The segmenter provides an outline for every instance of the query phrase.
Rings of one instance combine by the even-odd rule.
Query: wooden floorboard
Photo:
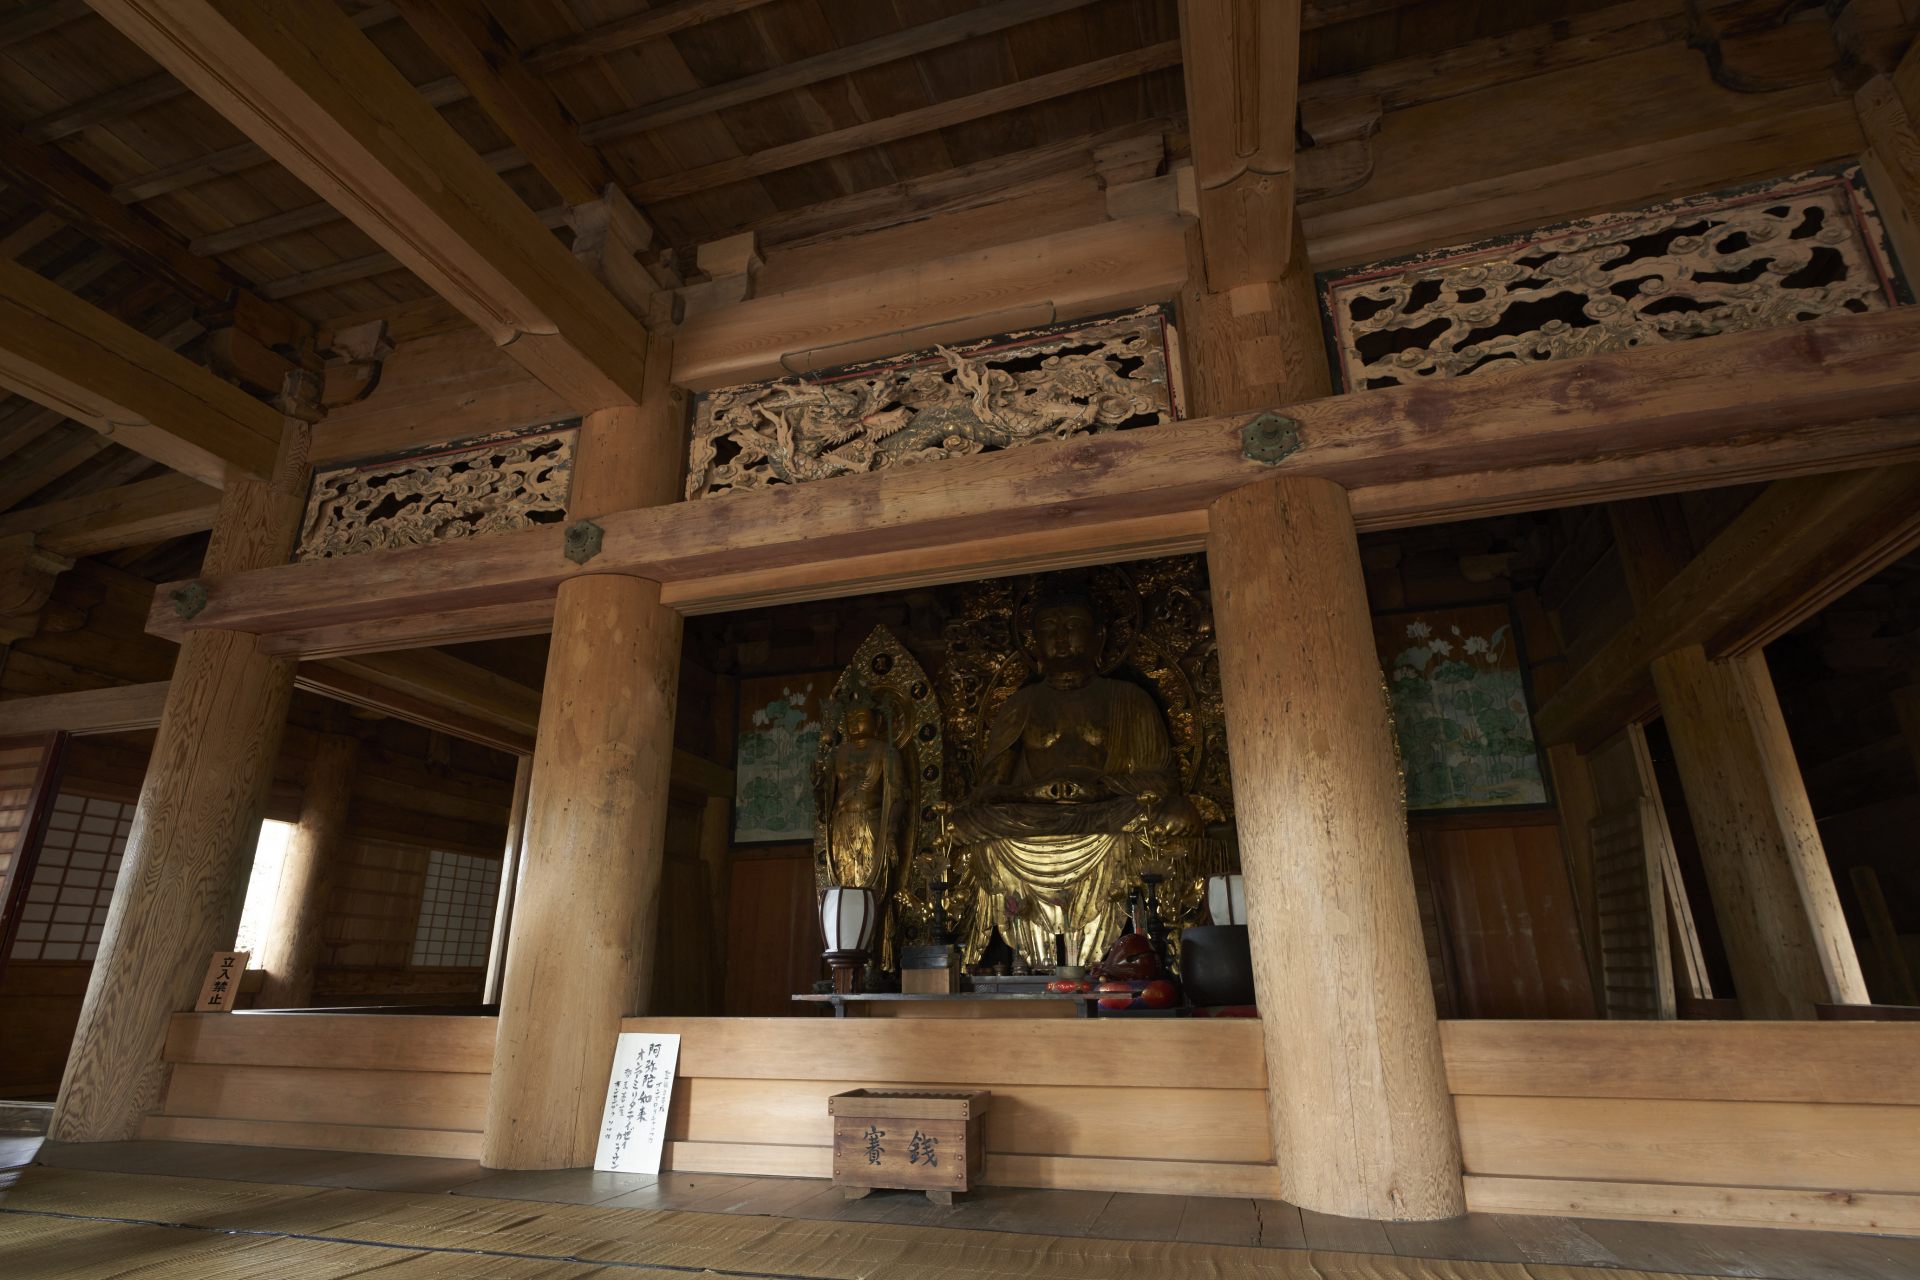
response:
[[[11,1140],[0,1143],[0,1161],[30,1158],[50,1167],[313,1187],[405,1192],[615,1208],[642,1208],[1121,1240],[1310,1249],[1318,1255],[1367,1254],[1459,1262],[1447,1275],[1479,1277],[1504,1264],[1529,1264],[1533,1275],[1553,1275],[1555,1268],[1587,1266],[1648,1273],[1796,1280],[1913,1280],[1920,1275],[1920,1240],[1814,1232],[1485,1214],[1432,1224],[1384,1224],[1312,1213],[1278,1201],[990,1187],[957,1198],[953,1207],[935,1206],[918,1193],[881,1191],[854,1202],[821,1180],[698,1174],[607,1174],[584,1170],[501,1172],[483,1170],[475,1161],[154,1141],[41,1145],[36,1153]],[[0,1167],[0,1189],[21,1172]]]
[[[1572,1219],[1526,1215],[1483,1215],[1497,1220],[1519,1251],[1523,1261],[1565,1265],[1619,1266],[1621,1262],[1612,1252],[1585,1231],[1581,1222]]]
[[[1393,1253],[1393,1248],[1382,1224],[1365,1220],[1346,1218],[1301,1209],[1302,1224],[1307,1247],[1317,1251],[1365,1253]]]
[[[1259,1220],[1260,1230],[1258,1242],[1264,1248],[1307,1249],[1307,1244],[1301,1209],[1283,1201],[1261,1199],[1253,1201]]]
[[[1186,1198],[1182,1196],[1144,1193],[1114,1193],[1088,1233],[1102,1238],[1126,1240],[1166,1240],[1174,1238],[1177,1233]]]
[[[1258,1212],[1252,1199],[1191,1196],[1186,1201],[1175,1239],[1187,1243],[1218,1244],[1253,1246],[1259,1243],[1260,1226]]]

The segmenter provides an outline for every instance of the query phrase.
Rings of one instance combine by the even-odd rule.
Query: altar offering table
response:
[[[1093,1016],[1098,994],[961,992],[938,994],[877,993],[847,994],[798,994],[791,998],[797,1003],[831,1005],[835,1017],[960,1018],[1085,1018]]]

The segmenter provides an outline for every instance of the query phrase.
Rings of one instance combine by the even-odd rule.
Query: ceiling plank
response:
[[[0,514],[0,536],[23,532],[35,532],[37,545],[65,556],[80,557],[157,542],[211,529],[220,493],[189,476],[169,474],[30,508]]]
[[[528,53],[528,65],[537,72],[544,73],[638,45],[721,18],[758,8],[770,0],[663,0],[638,13],[537,47]]]
[[[579,127],[545,84],[524,65],[509,36],[475,0],[395,0],[401,16],[467,89],[472,97],[556,190],[564,203],[577,206],[600,198],[611,178],[599,155],[580,136]]]
[[[1294,158],[1300,58],[1300,0],[1180,0],[1184,77],[1208,288],[1217,292],[1283,278],[1292,254],[1295,195]]]
[[[490,335],[496,343],[582,412],[640,400],[647,342],[644,328],[594,279],[347,17],[331,5],[260,4],[245,0],[99,0],[96,9]]]
[[[587,123],[581,131],[588,142],[602,144],[949,46],[1089,5],[1096,0],[1002,0],[985,6],[772,67],[714,85],[697,88]]]
[[[1124,80],[1180,64],[1180,42],[1167,41],[905,112],[641,182],[629,191],[641,204],[672,199],[1005,112],[1072,93]]]
[[[959,549],[966,542],[992,544],[994,573],[1022,572],[1077,556],[1081,564],[1194,547],[1208,506],[1223,493],[1277,472],[1244,457],[1240,432],[1252,415],[1232,415],[1078,438],[799,486],[605,515],[602,552],[584,567],[565,560],[558,526],[205,579],[210,602],[187,626],[275,632],[548,598],[576,573],[626,573],[658,580],[682,608],[696,608],[731,576],[757,575],[752,590],[728,599],[735,608],[782,592],[823,597],[906,581],[948,581],[977,576],[981,566]],[[1280,408],[1297,426],[1301,447],[1281,465],[1286,474],[1321,475],[1351,489],[1357,519],[1372,526],[1435,520],[1485,504],[1492,489],[1516,510],[1545,494],[1565,502],[1602,452],[1652,493],[1723,483],[1730,460],[1750,451],[1788,475],[1803,451],[1824,471],[1913,455],[1920,446],[1920,310],[1900,309],[1531,366],[1495,377],[1465,377],[1323,398]],[[183,624],[163,609],[149,616],[150,630],[178,635]],[[1837,455],[1818,438],[1844,433],[1849,449]]]
[[[17,263],[0,260],[0,384],[81,422],[133,450],[206,483],[220,487],[234,474],[265,476],[271,473],[283,423],[279,413],[187,359]]]
[[[157,222],[119,203],[79,165],[55,149],[36,146],[8,130],[0,129],[0,177],[35,196],[38,202],[128,262],[156,276],[187,297],[198,311],[225,311],[246,288],[214,262],[198,257]],[[266,317],[275,332],[304,332],[306,324],[277,307],[268,307]],[[248,312],[256,315],[261,304],[256,301]]]

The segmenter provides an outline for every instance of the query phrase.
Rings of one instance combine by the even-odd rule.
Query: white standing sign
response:
[[[659,1173],[680,1043],[679,1034],[619,1033],[594,1166],[597,1171]]]

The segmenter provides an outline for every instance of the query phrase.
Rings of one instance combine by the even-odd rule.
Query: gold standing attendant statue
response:
[[[870,889],[883,913],[895,888],[895,873],[903,861],[909,808],[912,798],[901,754],[889,739],[875,705],[863,700],[847,706],[842,723],[845,738],[827,757],[820,793],[826,869],[833,885]],[[875,953],[891,955],[890,939],[876,937]]]
[[[1119,930],[1124,892],[1152,858],[1187,861],[1196,850],[1202,822],[1193,805],[1181,793],[1165,720],[1148,692],[1097,671],[1105,639],[1104,624],[1090,596],[1070,589],[1052,589],[1034,603],[1032,623],[1040,680],[1013,693],[993,715],[973,793],[953,813],[953,834],[964,849],[974,905],[966,942],[968,959],[978,958],[996,924],[1011,945],[1036,966],[1052,963],[1055,934],[1066,935],[1069,962],[1090,963]],[[1161,865],[1152,869],[1179,874],[1186,868]]]

